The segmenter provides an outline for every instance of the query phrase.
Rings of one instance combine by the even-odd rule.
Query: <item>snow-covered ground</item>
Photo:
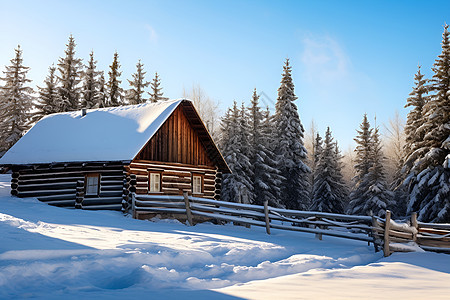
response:
[[[402,254],[396,253],[388,258],[383,258],[381,253],[375,253],[373,247],[361,242],[328,237],[318,240],[311,234],[273,230],[270,236],[265,234],[264,228],[248,228],[229,225],[223,226],[204,224],[189,227],[176,221],[143,221],[127,218],[118,212],[100,212],[64,209],[49,206],[34,199],[22,199],[9,196],[9,176],[0,174],[0,298],[65,299],[126,299],[131,298],[186,299],[274,299],[361,298],[450,299],[450,255],[423,252]]]

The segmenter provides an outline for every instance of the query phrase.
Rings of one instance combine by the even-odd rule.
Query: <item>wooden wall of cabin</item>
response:
[[[172,163],[166,163],[143,160],[134,160],[126,169],[128,173],[136,175],[136,194],[149,194],[149,173],[154,172],[159,172],[161,175],[161,192],[150,194],[182,195],[183,191],[187,191],[192,196],[192,174],[199,174],[203,176],[203,193],[195,196],[219,200],[220,198],[221,173],[217,172],[216,167],[200,166]]]
[[[122,209],[123,186],[125,175],[123,163],[89,163],[87,164],[49,165],[19,166],[13,166],[12,171],[11,194],[20,197],[35,197],[41,201],[55,206],[66,207],[75,207],[75,203],[77,188],[77,182],[82,181],[84,184],[86,174],[100,174],[100,180],[99,193],[95,196],[84,196],[82,203],[82,209],[107,209],[118,210]]]
[[[144,147],[136,157],[135,160],[142,160],[184,164],[189,165],[214,167],[212,160],[208,157],[207,152],[198,135],[195,126],[204,126],[202,125],[191,125],[183,110],[183,106],[179,106],[166,121],[147,144]]]

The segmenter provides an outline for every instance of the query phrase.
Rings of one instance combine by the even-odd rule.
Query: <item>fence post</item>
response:
[[[316,237],[317,239],[322,240],[322,234],[320,233],[316,233],[315,235],[315,239]],[[315,217],[317,221],[321,221],[321,218],[317,216],[315,216]],[[316,224],[315,228],[323,229],[322,228],[322,226],[320,225],[317,226]]]
[[[190,204],[188,196],[188,192],[187,191],[183,191],[183,197],[184,197],[186,213],[188,222],[190,226],[193,226],[192,214],[191,211]]]
[[[270,234],[270,224],[269,213],[268,204],[268,200],[265,200],[264,203],[264,212],[265,216],[266,230],[267,234],[271,235]]]
[[[132,215],[133,219],[136,219],[137,215],[136,210],[136,205],[135,200],[136,202],[135,193],[133,192],[131,193],[132,203]]]
[[[386,257],[390,255],[389,237],[390,225],[391,215],[391,211],[387,210],[386,213],[385,223],[384,234],[384,246],[383,250],[384,252],[384,256]]]
[[[378,227],[378,223],[377,220],[373,214],[372,215],[372,228],[373,242],[375,250],[375,252],[378,252],[379,250],[378,243],[379,239],[377,238],[378,236],[378,232],[377,234],[376,228]],[[370,242],[367,243],[370,245]]]
[[[82,209],[82,203],[84,199],[84,181],[80,180],[78,180],[76,186],[76,193],[75,208],[78,209]]]
[[[417,240],[417,234],[419,231],[417,219],[417,213],[415,212],[413,212],[411,216],[411,224],[416,230],[417,231],[413,233],[413,241],[416,242]]]

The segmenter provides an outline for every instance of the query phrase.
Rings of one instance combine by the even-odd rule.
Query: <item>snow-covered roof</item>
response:
[[[88,109],[85,116],[81,116],[81,110],[72,112],[59,113],[46,116],[34,125],[0,160],[0,165],[27,164],[42,164],[58,162],[122,161],[132,161],[149,139],[153,136],[172,113],[182,102],[193,106],[190,100],[182,99],[153,103],[96,109]]]

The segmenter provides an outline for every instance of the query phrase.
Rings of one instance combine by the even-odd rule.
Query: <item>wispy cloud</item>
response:
[[[331,126],[335,136],[340,141],[344,141],[344,145],[351,142],[355,129],[358,125],[362,114],[366,112],[372,115],[376,112],[379,101],[376,86],[371,77],[366,74],[361,66],[354,65],[347,49],[337,39],[327,35],[321,35],[307,34],[302,39],[302,49],[299,54],[301,63],[300,69],[299,91],[300,96],[305,101],[301,102],[303,114],[307,120],[314,119],[318,124],[322,124],[320,129],[321,133],[325,131],[326,126]]]
[[[302,40],[304,48],[301,54],[301,59],[303,66],[303,76],[308,82],[327,86],[334,86],[338,82],[345,82],[346,86],[353,83],[349,80],[351,76],[351,64],[350,60],[338,42],[334,39],[328,36],[314,36],[310,35]]]
[[[158,39],[158,35],[155,30],[151,25],[147,24],[145,24],[145,28],[148,33],[148,36],[151,42],[156,43]]]
[[[309,91],[314,94],[314,100],[326,103],[334,102],[338,99],[344,100],[348,102],[360,97],[359,101],[369,100],[366,92],[373,91],[374,86],[373,80],[361,70],[353,65],[352,61],[345,48],[339,43],[337,39],[327,35],[315,35],[309,34],[302,39],[303,50],[300,54],[301,67],[300,72],[302,81]]]

